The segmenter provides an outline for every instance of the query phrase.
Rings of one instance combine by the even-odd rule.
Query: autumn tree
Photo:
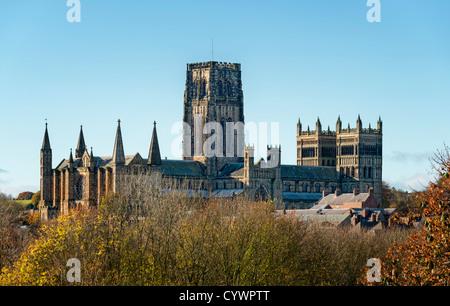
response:
[[[427,189],[423,192],[416,194],[417,200],[420,201],[422,210],[418,213],[409,215],[413,219],[421,218],[425,219],[419,230],[411,234],[407,242],[402,244],[397,244],[392,247],[383,261],[382,270],[382,280],[385,285],[450,285],[450,246],[449,241],[450,237],[450,158],[449,149],[446,147],[444,151],[438,151],[433,159],[437,176],[435,182],[431,183]]]
[[[21,193],[17,196],[17,200],[31,200],[32,197],[34,193],[29,191],[26,191]]]
[[[39,204],[40,198],[40,191],[39,191],[35,193],[34,193],[31,199],[31,204],[33,204],[36,208],[38,204]]]

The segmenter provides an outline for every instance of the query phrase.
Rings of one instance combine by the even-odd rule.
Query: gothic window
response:
[[[81,200],[84,198],[85,198],[86,185],[86,181],[84,176],[81,176],[77,181],[75,187],[75,200]]]
[[[285,191],[288,192],[290,191],[290,187],[289,183],[286,183],[285,186]]]
[[[304,183],[302,187],[302,192],[307,192],[308,185],[306,184],[308,183]]]
[[[89,162],[88,157],[85,157],[83,161],[83,166],[85,167],[89,167]]]
[[[233,95],[232,92],[232,85],[230,81],[228,81],[227,84],[227,96],[231,96]]]
[[[222,96],[224,95],[224,91],[223,84],[222,80],[219,80],[218,85],[218,96]]]
[[[368,178],[372,178],[372,168],[370,167],[368,167]]]
[[[201,85],[201,97],[204,97],[206,94],[206,80],[203,79]]]
[[[318,193],[320,193],[320,186],[321,188],[320,184],[316,184],[315,188],[315,192]]]

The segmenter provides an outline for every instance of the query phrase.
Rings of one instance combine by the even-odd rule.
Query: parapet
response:
[[[210,68],[211,69],[212,68],[225,69],[223,68],[239,71],[241,70],[241,64],[235,63],[222,62],[212,61],[207,61],[209,62],[205,62],[191,63],[187,64],[187,70],[190,71],[194,69]]]

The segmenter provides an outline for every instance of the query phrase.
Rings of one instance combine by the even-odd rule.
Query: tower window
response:
[[[218,96],[223,96],[224,93],[223,88],[224,90],[223,86],[223,82],[220,80],[218,83]]]
[[[232,96],[232,85],[230,81],[228,81],[227,84],[227,94],[228,96]]]

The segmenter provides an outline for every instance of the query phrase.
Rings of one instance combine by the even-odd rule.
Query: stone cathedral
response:
[[[170,160],[161,158],[155,121],[153,125],[153,133],[149,137],[149,152],[145,154],[126,155],[120,119],[117,124],[116,135],[111,156],[95,156],[92,147],[88,150],[81,127],[76,150],[70,150],[69,158],[63,160],[53,169],[52,154],[47,123],[45,129],[40,161],[40,211],[46,214],[50,210],[64,214],[73,208],[89,208],[97,206],[107,194],[118,192],[120,182],[117,178],[122,172],[133,173],[140,169],[147,173],[158,172],[163,176],[184,184],[188,188],[200,188],[204,196],[211,197],[232,197],[241,195],[256,199],[272,199],[281,208],[309,208],[326,193],[359,191],[366,192],[373,188],[374,195],[381,204],[382,156],[382,123],[380,118],[375,129],[370,127],[363,129],[361,119],[357,119],[355,128],[343,128],[340,117],[336,124],[336,131],[323,130],[319,118],[315,130],[303,131],[300,119],[297,126],[297,165],[281,165],[281,146],[268,147],[268,157],[254,162],[254,147],[242,145],[244,141],[244,131],[241,127],[244,122],[244,106],[240,64],[211,61],[187,64],[183,120],[183,155],[181,160]],[[209,133],[223,133],[223,139],[232,140],[214,142],[211,147],[215,154],[210,154],[201,150],[207,141],[208,134],[202,133],[203,126],[212,122],[219,125]],[[274,165],[268,168],[269,160]]]

